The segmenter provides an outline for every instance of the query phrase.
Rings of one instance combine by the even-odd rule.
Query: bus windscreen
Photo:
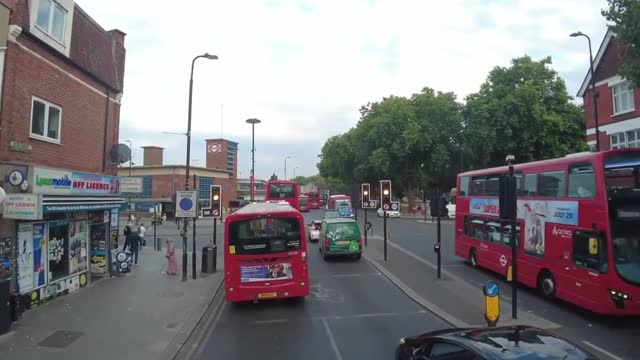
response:
[[[295,190],[293,184],[270,184],[269,193],[269,197],[274,199],[279,198],[291,198],[295,196]]]
[[[229,246],[234,248],[234,254],[252,255],[276,253],[297,250],[301,249],[301,231],[298,219],[292,218],[257,218],[238,221],[234,222],[229,225]]]

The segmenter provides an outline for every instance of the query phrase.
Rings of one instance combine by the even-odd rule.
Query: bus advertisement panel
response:
[[[282,200],[287,201],[290,205],[296,209],[299,209],[299,188],[297,182],[290,180],[272,180],[267,182],[266,187],[266,192],[265,201],[278,201]]]
[[[273,202],[269,203],[252,203],[225,218],[224,256],[225,266],[225,288],[227,301],[232,302],[297,297],[306,297],[309,293],[309,284],[305,224],[301,213],[285,202]]]
[[[518,248],[518,281],[541,292],[544,297],[556,297],[599,314],[622,315],[640,315],[640,221],[640,149],[620,149],[602,152],[574,154],[563,158],[514,165],[518,195],[517,210],[516,244]],[[475,265],[506,275],[511,264],[511,224],[499,218],[499,179],[508,173],[508,167],[501,167],[458,174],[457,189],[455,239],[455,254]]]

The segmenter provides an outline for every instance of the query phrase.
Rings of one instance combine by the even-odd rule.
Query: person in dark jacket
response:
[[[127,237],[126,240],[125,247],[127,243],[129,245],[129,249],[132,254],[134,260],[134,264],[137,265],[138,261],[140,242],[141,244],[141,239],[137,232],[135,232],[131,231]]]
[[[130,245],[129,242],[129,235],[131,234],[132,230],[130,226],[128,225],[126,226],[125,227],[123,233],[125,241],[124,244],[122,251],[126,251],[127,247]]]

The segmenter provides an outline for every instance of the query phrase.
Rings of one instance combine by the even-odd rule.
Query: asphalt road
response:
[[[220,311],[208,327],[199,328],[201,340],[193,357],[198,359],[253,359],[257,357],[267,359],[388,359],[393,358],[394,351],[400,337],[443,328],[447,326],[442,320],[420,307],[399,290],[365,260],[337,259],[325,263],[317,249],[317,244],[313,243],[309,245],[309,258],[311,295],[304,300],[267,301],[255,303],[235,304],[221,303],[222,309],[212,307],[209,311]],[[322,217],[322,211],[317,210],[304,214],[307,221]],[[204,317],[211,318],[211,312]]]
[[[615,318],[596,315],[563,302],[545,300],[532,289],[520,289],[518,296],[518,305],[519,311],[532,311],[563,326],[558,332],[581,342],[588,350],[601,349],[621,359],[640,359],[640,348],[634,345],[640,338],[640,317],[632,318]],[[436,223],[421,223],[414,219],[400,218],[388,219],[387,228],[391,241],[422,258],[435,264],[437,260],[433,250],[433,246],[436,240]],[[498,281],[503,291],[510,292],[510,284],[504,281],[504,277],[491,272],[472,268],[454,255],[454,224],[452,220],[441,221],[442,260],[443,268],[477,286],[479,292],[483,283],[490,279]],[[368,220],[373,224],[374,235],[382,236],[383,219],[377,218],[373,212],[369,212]],[[358,213],[359,224],[363,224],[363,213],[361,209]]]

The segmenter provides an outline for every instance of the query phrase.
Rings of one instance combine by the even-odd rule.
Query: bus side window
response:
[[[526,174],[524,180],[524,195],[527,196],[536,196],[537,190],[537,174]]]
[[[487,177],[485,194],[489,196],[499,196],[500,192],[500,186],[499,188],[500,181],[500,177],[504,175],[492,175]]]
[[[573,248],[572,257],[573,261],[576,266],[585,268],[603,273],[607,271],[606,241],[598,233],[581,231],[575,231],[573,239]]]
[[[583,163],[581,164],[574,164],[569,166],[568,185],[568,196],[576,198],[594,198],[596,190],[595,174],[591,163]]]
[[[470,195],[472,196],[485,195],[484,188],[485,183],[486,181],[485,177],[481,176],[479,177],[473,177],[471,182]]]
[[[468,176],[464,176],[460,178],[460,183],[459,196],[468,196],[469,194],[469,180],[470,180]]]
[[[523,175],[521,172],[517,172],[513,175],[515,175],[516,181],[516,189],[517,195],[523,195],[523,189],[522,185],[523,179]]]
[[[553,171],[555,172],[540,173],[539,176],[540,185],[539,192],[539,196],[544,197],[550,197],[554,198],[559,197],[565,197],[565,181],[566,175],[564,171]]]

